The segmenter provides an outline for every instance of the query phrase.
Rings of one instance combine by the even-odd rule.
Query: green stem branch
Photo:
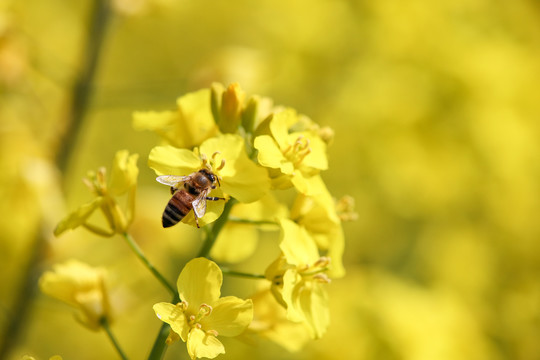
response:
[[[246,278],[257,279],[266,279],[265,275],[261,274],[257,274],[241,272],[228,269],[228,268],[221,267],[222,272],[224,275],[240,277]]]
[[[111,330],[108,320],[104,317],[101,320],[101,325],[102,327],[105,331],[111,342],[118,353],[121,359],[125,360],[129,359],[128,358],[123,351],[114,335]]]
[[[131,235],[127,233],[123,233],[123,236],[130,247],[136,255],[145,265],[150,271],[158,280],[172,295],[176,295],[176,290],[154,266],[148,259],[134,240]]]
[[[267,220],[254,220],[242,218],[240,218],[233,216],[229,216],[229,221],[238,223],[242,223],[256,225],[272,225],[279,226],[279,223],[275,221]]]

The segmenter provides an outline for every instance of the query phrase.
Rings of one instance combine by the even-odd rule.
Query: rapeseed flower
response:
[[[178,278],[177,285],[181,302],[174,304],[164,302],[155,304],[153,308],[158,318],[171,326],[172,331],[180,337],[186,343],[188,352],[192,359],[204,357],[213,358],[225,352],[223,344],[218,340],[218,336],[224,336],[231,337],[239,335],[248,327],[253,317],[253,304],[251,299],[243,300],[233,296],[229,296],[220,298],[223,276],[221,271],[215,263],[205,258],[196,258],[187,263]]]
[[[135,200],[138,170],[136,163],[138,158],[138,154],[129,155],[128,150],[121,150],[116,153],[112,169],[109,183],[107,185],[106,172],[105,168],[100,168],[96,173],[90,172],[84,182],[94,194],[94,199],[87,203],[82,205],[76,210],[64,218],[57,226],[54,233],[57,236],[69,229],[73,229],[82,226],[92,232],[102,236],[111,236],[118,233],[121,234],[126,232],[134,217]],[[89,222],[89,218],[99,209],[104,216],[107,224],[107,228],[100,227]],[[124,211],[118,203],[119,197],[127,194],[127,204]]]
[[[293,322],[288,319],[286,310],[278,303],[275,300],[270,289],[262,289],[252,296],[254,311],[254,317],[249,327],[250,331],[260,336],[276,343],[291,352],[299,351],[310,339],[309,330],[305,322]]]
[[[320,176],[315,176],[314,180],[319,188],[324,190],[316,196],[312,197],[299,193],[296,198],[291,209],[290,218],[296,222],[301,227],[305,228],[320,250],[324,251],[332,261],[329,265],[328,274],[334,278],[345,276],[345,270],[343,266],[343,255],[345,244],[341,219],[337,211],[337,205],[324,184]]]
[[[320,338],[325,332],[329,324],[328,296],[324,285],[331,281],[326,274],[330,261],[329,257],[320,257],[315,243],[306,230],[290,220],[282,219],[280,223],[282,228],[280,247],[283,254],[266,269],[266,278],[272,282],[272,291],[279,302],[286,307],[288,319],[295,322],[305,322],[308,326],[309,332],[313,338]]]
[[[254,139],[254,148],[258,150],[257,158],[260,164],[271,169],[272,184],[275,188],[282,189],[294,186],[298,191],[307,195],[316,195],[323,191],[313,179],[320,171],[328,168],[326,152],[326,144],[315,132],[309,131],[288,132],[291,126],[298,122],[299,116],[291,109],[286,109],[275,113],[259,126],[257,134],[262,133]]]
[[[103,320],[111,321],[111,312],[108,294],[105,284],[105,271],[100,268],[95,268],[76,260],[70,260],[62,264],[58,264],[54,266],[53,271],[47,271],[40,277],[39,282],[40,287],[43,292],[48,295],[64,302],[78,309],[80,312],[76,317],[82,324],[93,330],[99,330]]]

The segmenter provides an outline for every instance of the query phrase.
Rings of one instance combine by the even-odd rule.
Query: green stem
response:
[[[229,216],[229,221],[238,223],[242,223],[256,225],[271,225],[280,226],[278,225],[280,224],[275,221],[267,220],[254,220],[242,218],[240,218],[233,216]]]
[[[197,256],[198,257],[208,257],[209,253],[215,242],[219,233],[228,220],[230,212],[233,206],[237,201],[236,199],[230,198],[225,205],[224,209],[221,215],[214,223],[211,230],[207,230],[207,235],[203,244]]]
[[[68,112],[67,116],[69,120],[64,137],[61,142],[62,149],[58,152],[57,163],[61,169],[65,169],[80,132],[80,128],[87,109],[96,72],[98,65],[102,47],[104,42],[107,28],[113,14],[111,11],[108,0],[97,0],[94,3],[85,45],[81,58],[81,66],[73,84],[71,101],[68,108]]]
[[[126,233],[122,233],[127,243],[137,256],[145,265],[150,271],[159,281],[172,295],[176,295],[176,290],[154,266],[146,257],[140,248],[136,243],[130,234]]]
[[[227,268],[221,267],[222,273],[226,275],[239,277],[255,279],[266,279],[265,275],[261,274],[246,273],[237,271],[231,270]]]
[[[129,359],[128,358],[123,351],[115,337],[112,332],[108,321],[105,317],[103,317],[100,322],[103,329],[104,329],[108,336],[111,342],[118,353],[121,359],[125,360]]]

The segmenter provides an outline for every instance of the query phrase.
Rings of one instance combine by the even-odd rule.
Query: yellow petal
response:
[[[172,330],[176,333],[181,337],[183,341],[187,341],[187,335],[190,328],[187,323],[186,317],[181,307],[170,303],[162,302],[154,305],[153,308],[155,312],[157,317],[162,321],[170,325]]]
[[[209,329],[217,331],[220,336],[236,336],[243,332],[249,325],[253,318],[253,304],[251,299],[245,300],[232,296],[228,296],[219,299],[214,305],[211,315],[200,322],[204,329]]]
[[[204,140],[218,134],[218,129],[214,122],[210,107],[210,93],[209,88],[184,95],[177,100],[178,111],[150,112],[136,112],[134,115],[133,126],[137,129],[142,130],[144,129],[154,131],[159,135],[169,144],[181,148],[192,148],[201,144]]]
[[[148,165],[159,175],[188,175],[199,170],[202,166],[202,162],[200,158],[191,151],[186,149],[181,149],[171,146],[157,146],[152,149],[149,155]]]
[[[254,146],[258,151],[258,160],[261,165],[272,168],[280,169],[282,173],[287,174],[292,174],[294,170],[293,164],[286,159],[283,155],[275,140],[271,137],[267,135],[262,135],[255,138]]]
[[[206,304],[212,306],[214,302],[218,300],[220,296],[220,290],[223,276],[221,271],[215,263],[205,258],[195,258],[187,263],[178,278],[177,284],[181,300],[182,299],[189,303],[190,309],[197,309],[202,304]]]
[[[81,206],[75,211],[71,213],[58,224],[54,231],[55,236],[58,236],[64,232],[69,229],[74,229],[82,225],[92,214],[96,209],[100,207],[104,200],[104,197],[96,197],[92,202],[85,204]]]
[[[187,349],[191,359],[202,358],[209,358],[211,359],[216,357],[220,354],[224,354],[225,350],[223,345],[215,336],[206,333],[202,330],[197,328],[192,328],[188,335],[187,344]]]
[[[328,234],[330,239],[328,247],[327,255],[331,261],[329,265],[329,269],[327,273],[331,278],[339,278],[345,276],[345,269],[343,263],[343,257],[345,245],[345,241],[342,226],[336,227],[334,232]]]
[[[282,228],[281,235],[280,247],[284,254],[289,264],[295,265],[299,268],[310,266],[319,259],[319,254],[316,245],[305,229],[305,228],[299,226],[291,220],[285,219],[281,219],[280,224]]]
[[[177,99],[178,111],[180,117],[178,125],[175,129],[175,134],[177,138],[182,138],[174,143],[177,147],[190,148],[200,145],[203,141],[214,136],[218,133],[218,129],[214,121],[210,105],[210,89],[204,89],[187,94]]]
[[[297,116],[296,112],[292,109],[285,109],[285,110],[275,113],[269,125],[272,135],[281,150],[285,150],[290,144],[288,137],[289,137],[288,131],[289,127],[297,121]],[[292,141],[296,140],[296,138]]]
[[[299,297],[299,301],[298,303],[304,314],[307,322],[313,332],[313,338],[319,338],[323,336],[326,331],[330,322],[330,317],[328,303],[328,298],[326,290],[324,288],[323,284],[318,283],[314,283],[313,286],[300,292]]]
[[[200,145],[200,152],[210,158],[214,153],[219,152],[217,159],[225,159],[225,166],[218,172],[222,179],[221,184],[223,191],[242,202],[252,202],[257,200],[266,194],[270,188],[270,182],[265,169],[259,166],[249,159],[246,153],[245,148],[244,140],[241,136],[230,134],[220,136],[209,139]]]
[[[137,166],[138,154],[133,154],[130,156],[128,150],[121,150],[116,153],[111,173],[109,191],[114,195],[121,195],[137,184],[138,168]]]
[[[298,298],[298,291],[302,287],[298,286],[302,280],[296,269],[288,269],[283,276],[283,283],[281,292],[282,300],[286,304],[287,314],[288,319],[294,322],[298,322],[305,321],[305,317],[301,309],[297,304]]]

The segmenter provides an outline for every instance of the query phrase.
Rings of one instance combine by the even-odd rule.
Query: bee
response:
[[[199,229],[198,219],[203,217],[206,212],[206,200],[212,201],[225,200],[224,198],[216,197],[208,197],[209,192],[216,188],[216,183],[220,186],[219,180],[218,176],[208,169],[204,168],[187,176],[163,175],[156,178],[158,182],[171,187],[171,191],[172,197],[165,208],[162,217],[162,224],[164,228],[171,227],[179,222],[193,209],[196,224]]]

